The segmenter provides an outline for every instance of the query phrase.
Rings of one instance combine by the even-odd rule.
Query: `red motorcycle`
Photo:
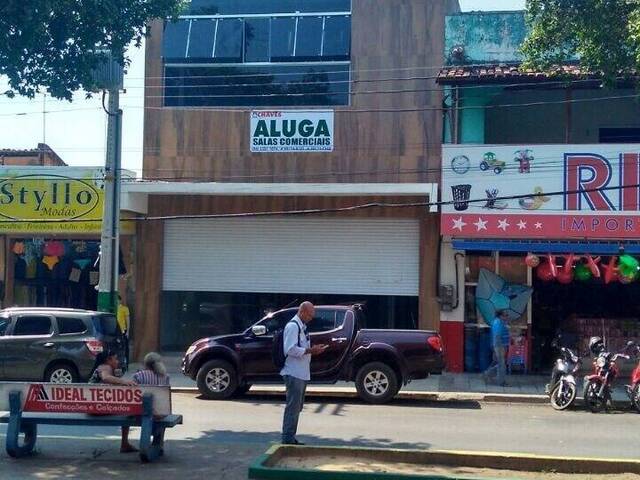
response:
[[[630,399],[632,407],[636,409],[639,413],[640,411],[640,346],[632,342],[629,342],[628,347],[632,350],[635,357],[639,359],[638,363],[632,372],[631,377],[631,384],[626,386],[627,393]]]
[[[584,400],[587,407],[592,413],[598,413],[612,405],[611,393],[615,379],[619,373],[619,368],[616,363],[620,359],[630,359],[628,355],[621,353],[612,353],[606,351],[603,341],[598,337],[593,337],[590,342],[590,349],[593,354],[597,355],[594,365],[594,373],[585,377],[584,396]]]

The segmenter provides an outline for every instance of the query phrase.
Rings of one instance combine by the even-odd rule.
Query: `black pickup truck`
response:
[[[425,378],[430,374],[440,374],[444,367],[443,348],[440,336],[436,332],[416,330],[378,330],[362,329],[358,327],[361,310],[359,306],[316,306],[315,318],[308,326],[312,344],[324,344],[330,346],[322,354],[312,357],[311,370],[311,383],[334,383],[338,381],[354,381],[360,398],[370,403],[385,403],[394,397],[402,387],[412,380]],[[198,388],[204,397],[212,399],[223,399],[246,392],[252,384],[265,384],[281,382],[279,373],[272,360],[273,333],[285,326],[297,312],[294,307],[271,313],[240,334],[199,339],[189,347],[183,360],[182,369],[184,374],[197,381]]]

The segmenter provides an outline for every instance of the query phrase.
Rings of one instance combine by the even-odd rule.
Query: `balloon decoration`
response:
[[[557,268],[556,260],[556,256],[549,254],[548,253],[547,257],[550,270],[552,274],[553,278],[556,278],[558,273]]]
[[[640,264],[636,258],[626,254],[619,257],[619,274],[624,277],[633,278],[637,275],[638,271],[640,268]]]
[[[635,278],[634,276],[619,275],[619,279],[620,283],[625,284],[629,284],[633,282]]]
[[[604,284],[608,284],[619,279],[619,276],[617,264],[618,256],[612,256],[607,264],[602,264],[601,268],[603,271]]]
[[[574,277],[574,271],[573,266],[576,259],[575,254],[570,254],[564,257],[565,261],[563,266],[561,267],[557,277],[558,282],[564,284],[568,284],[572,282]]]
[[[593,277],[597,278],[601,278],[601,273],[599,268],[598,265],[601,261],[601,257],[597,257],[594,259],[591,255],[587,254],[587,255],[583,257],[587,261],[587,265]]]
[[[530,253],[526,256],[525,261],[526,265],[532,268],[537,268],[540,264],[540,257],[534,254]]]
[[[588,265],[584,264],[580,264],[576,266],[575,271],[575,278],[580,281],[585,282],[590,281],[593,276],[593,275]]]
[[[537,267],[536,272],[537,277],[542,281],[547,282],[554,280],[555,276],[553,273],[553,269],[551,266],[550,262],[543,262]]]

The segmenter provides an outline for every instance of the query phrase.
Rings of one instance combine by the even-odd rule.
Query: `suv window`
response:
[[[311,333],[316,333],[330,331],[340,327],[343,324],[345,316],[345,310],[335,310],[331,309],[329,310],[316,310],[314,318],[308,326],[308,331]]]
[[[57,320],[58,330],[60,334],[78,334],[86,332],[87,328],[84,322],[81,318],[75,317],[57,317],[56,320]]]
[[[4,317],[0,317],[0,336],[4,336],[10,322],[10,318]]]
[[[52,333],[52,323],[50,317],[42,316],[24,316],[17,319],[13,332],[13,336],[16,336],[48,335]]]
[[[96,330],[99,334],[110,336],[117,336],[119,333],[116,317],[113,315],[101,315],[93,318],[93,322]]]

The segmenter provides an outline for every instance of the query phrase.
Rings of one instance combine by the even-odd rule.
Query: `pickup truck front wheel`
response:
[[[229,363],[223,360],[212,360],[207,362],[199,369],[197,377],[197,385],[200,392],[205,398],[215,400],[226,399],[232,396],[235,392],[238,386],[238,381],[237,374],[234,367]]]
[[[391,400],[397,393],[399,389],[398,377],[394,370],[386,364],[381,362],[370,362],[361,367],[356,376],[356,388],[360,398],[369,403],[376,404],[382,404]]]

